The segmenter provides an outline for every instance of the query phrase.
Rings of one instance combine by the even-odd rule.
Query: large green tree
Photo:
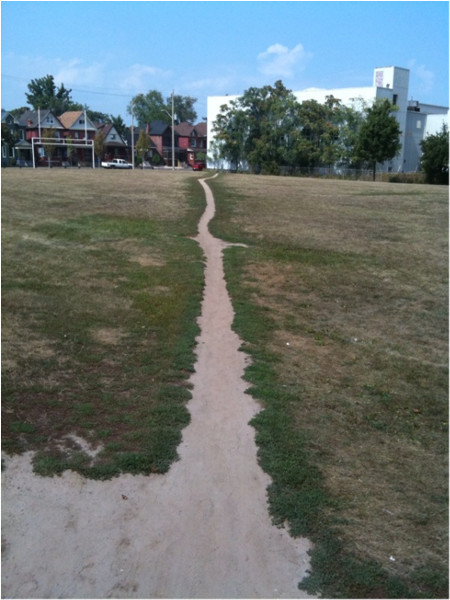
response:
[[[215,160],[222,158],[230,162],[231,165],[238,170],[243,167],[243,162],[246,158],[245,146],[247,129],[247,113],[240,107],[239,102],[231,101],[229,105],[222,105],[216,120],[213,125],[213,130],[216,134],[215,143],[213,150]]]
[[[165,102],[162,95],[158,90],[151,90],[145,94],[139,94],[133,97],[127,109],[130,115],[133,114],[137,121],[138,125],[142,127],[149,123],[156,120],[160,120],[168,124],[172,123],[172,96],[168,97]],[[198,99],[188,96],[174,95],[174,119],[178,122],[186,121],[192,122],[198,117],[193,105]]]
[[[357,157],[371,165],[374,181],[376,173],[376,165],[392,159],[397,155],[401,148],[400,137],[401,132],[399,124],[393,113],[395,109],[388,99],[382,99],[375,102],[372,106],[367,109],[365,117],[359,129],[355,152]]]
[[[197,119],[197,113],[195,110],[194,106],[198,99],[190,96],[175,95],[173,104],[174,108],[175,121],[179,123],[182,122],[186,122],[194,124]],[[166,99],[166,110],[172,115],[172,100],[171,96]],[[169,118],[166,113],[166,122],[170,123],[167,119]]]
[[[343,108],[339,100],[329,95],[323,104],[313,100],[308,100],[301,103],[298,108],[298,123],[295,133],[295,142],[293,150],[294,164],[298,166],[314,167],[320,164],[333,165],[340,157],[339,139],[340,125],[344,118]]]
[[[281,165],[289,164],[292,160],[292,148],[295,142],[295,129],[298,124],[298,103],[291,91],[286,88],[281,81],[277,81],[273,86],[265,86],[261,88],[251,87],[239,98],[222,107],[213,126],[220,154],[224,158],[237,166],[246,162],[254,172],[279,173]]]
[[[254,171],[278,174],[281,166],[290,163],[292,154],[291,150],[294,142],[293,134],[298,126],[298,103],[291,91],[286,88],[281,81],[277,81],[273,86],[265,86],[259,90],[252,89],[249,95],[244,94],[243,104],[248,106],[252,116],[251,135],[247,142],[248,159]]]
[[[436,134],[430,135],[421,142],[422,153],[421,162],[421,167],[425,174],[427,183],[445,184],[449,184],[449,134],[447,125],[443,124],[441,131]]]
[[[279,173],[281,165],[293,170],[298,167],[313,167],[319,165],[348,164],[354,153],[356,131],[361,121],[356,109],[343,106],[339,100],[330,95],[323,104],[311,99],[300,104],[292,92],[285,87],[281,81],[277,81],[273,86],[255,87],[250,88],[240,97],[221,107],[213,126],[215,137],[214,157],[219,157],[227,160],[237,167],[245,164],[255,172]]]
[[[165,104],[162,94],[156,90],[151,90],[146,94],[140,93],[133,97],[127,109],[130,115],[133,115],[136,119],[139,126],[144,127],[146,124],[156,120],[166,120],[165,109]]]
[[[66,89],[63,83],[58,87],[55,84],[53,75],[47,75],[44,77],[33,79],[27,86],[29,91],[26,95],[27,102],[36,110],[39,108],[52,110],[57,116],[66,111],[73,110],[81,110],[84,108],[81,104],[73,102],[71,95],[71,89]]]

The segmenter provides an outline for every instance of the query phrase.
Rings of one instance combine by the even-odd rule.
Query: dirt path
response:
[[[199,224],[198,240],[207,258],[205,292],[200,320],[201,334],[198,340],[196,372],[193,376],[193,398],[188,405],[192,416],[191,423],[183,432],[183,441],[179,448],[180,459],[165,476],[124,476],[105,482],[86,480],[71,471],[51,479],[33,476],[29,455],[8,459],[3,476],[3,597],[18,598],[294,598],[308,597],[296,587],[308,567],[307,540],[292,540],[286,531],[272,526],[268,515],[265,490],[270,480],[257,465],[254,431],[247,423],[258,410],[257,404],[245,393],[246,385],[242,377],[247,358],[239,351],[240,341],[231,329],[233,313],[223,277],[222,251],[226,244],[210,236],[207,225],[214,213],[214,202],[207,184],[202,181],[207,198],[207,208]]]

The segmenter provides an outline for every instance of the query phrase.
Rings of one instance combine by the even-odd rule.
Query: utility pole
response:
[[[174,131],[174,92],[172,89],[172,169],[174,172],[175,168],[175,151],[174,138],[175,140]]]

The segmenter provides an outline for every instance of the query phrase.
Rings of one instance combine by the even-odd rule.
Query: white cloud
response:
[[[127,74],[120,79],[120,87],[124,90],[133,90],[137,92],[142,92],[157,88],[161,80],[164,80],[173,73],[153,66],[140,64],[135,64],[127,69]]]
[[[259,67],[260,72],[266,75],[291,78],[296,72],[304,70],[307,64],[312,57],[312,53],[305,50],[302,44],[298,44],[291,49],[281,44],[277,43],[270,46],[263,52],[258,55]]]
[[[97,87],[103,83],[106,70],[105,65],[100,63],[84,64],[82,60],[77,58],[63,61],[60,58],[55,61],[55,67],[54,79],[57,86],[64,82],[65,88],[78,85],[87,86],[95,85]]]

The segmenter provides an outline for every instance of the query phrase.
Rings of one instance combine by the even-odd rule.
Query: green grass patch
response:
[[[3,451],[10,454],[32,450],[36,451],[33,463],[36,473],[49,476],[71,469],[89,477],[104,479],[124,472],[139,473],[166,472],[176,457],[182,429],[188,422],[189,378],[195,360],[194,347],[203,289],[203,255],[193,239],[204,204],[203,194],[193,174],[160,177],[161,173],[133,173],[134,178],[108,177],[101,171],[77,173],[64,170],[47,173],[40,171],[7,171],[3,177],[3,245],[2,266],[3,302],[2,430]]]

